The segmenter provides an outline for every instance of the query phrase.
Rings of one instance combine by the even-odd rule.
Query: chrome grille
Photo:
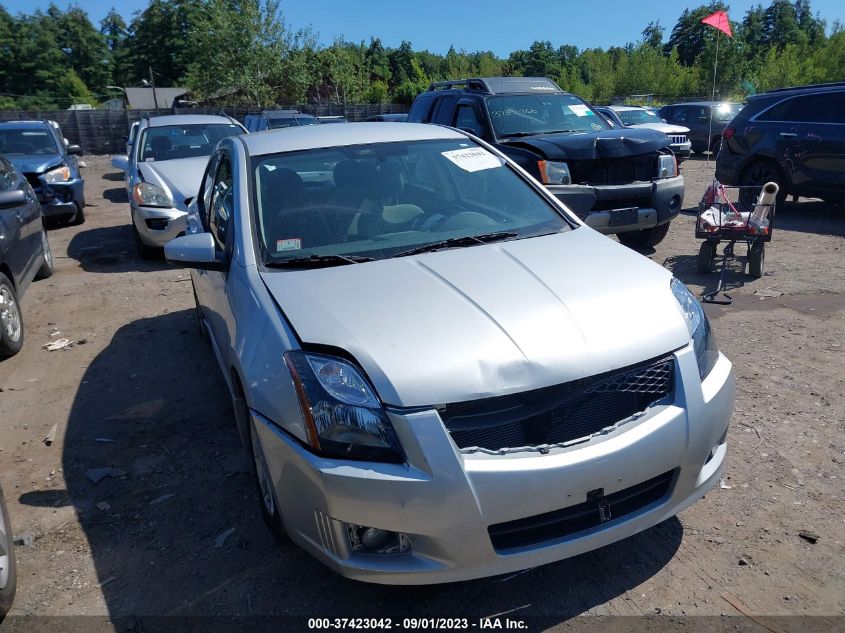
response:
[[[687,141],[687,135],[669,135],[670,140],[671,144],[676,145],[685,144]]]

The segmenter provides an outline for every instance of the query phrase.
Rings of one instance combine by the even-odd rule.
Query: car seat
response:
[[[383,162],[376,166],[367,166],[362,169],[358,179],[364,187],[365,196],[360,206],[360,211],[353,219],[348,230],[348,235],[360,238],[369,238],[380,234],[401,230],[401,225],[408,225],[419,216],[423,214],[423,210],[417,205],[398,202],[404,192],[404,176],[401,165],[396,162]]]
[[[309,248],[334,243],[331,229],[326,219],[320,212],[319,207],[309,205],[305,184],[299,175],[293,170],[284,168],[277,168],[263,174],[261,178],[262,211],[265,233],[265,242],[270,252],[277,252],[279,240],[300,239],[300,248]]]
[[[151,157],[157,161],[169,160],[172,147],[170,139],[165,136],[155,136],[151,139],[149,149],[145,152],[144,159]]]

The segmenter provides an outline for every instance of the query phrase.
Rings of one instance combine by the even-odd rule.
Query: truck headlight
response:
[[[673,154],[663,154],[658,156],[657,167],[657,178],[660,179],[678,176],[678,170],[676,158]]]
[[[46,183],[51,184],[67,182],[71,179],[70,171],[68,167],[63,165],[45,173],[43,176]]]
[[[171,198],[164,190],[157,186],[147,182],[139,182],[133,188],[133,196],[135,201],[138,205],[152,207],[162,207],[167,208],[172,207],[174,203]]]
[[[700,303],[684,284],[677,279],[673,277],[671,283],[671,290],[679,304],[685,319],[693,344],[697,359],[699,373],[702,380],[710,373],[718,358],[718,348],[707,317]]]
[[[405,461],[398,439],[381,403],[366,380],[355,366],[341,358],[299,351],[289,351],[283,356],[292,376],[305,422],[309,445],[316,452],[325,456],[345,459],[401,463]]]
[[[542,182],[546,184],[566,185],[571,184],[571,175],[567,163],[563,162],[540,160],[538,166]]]

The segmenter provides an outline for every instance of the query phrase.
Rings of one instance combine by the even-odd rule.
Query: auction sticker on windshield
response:
[[[289,238],[287,239],[281,239],[277,240],[276,247],[277,252],[287,251],[294,250],[301,250],[301,238]]]
[[[468,172],[473,172],[500,167],[505,163],[502,160],[481,147],[447,151],[442,153],[443,156],[462,169]]]
[[[587,105],[575,104],[577,105],[569,105],[568,108],[575,114],[580,117],[594,115]]]

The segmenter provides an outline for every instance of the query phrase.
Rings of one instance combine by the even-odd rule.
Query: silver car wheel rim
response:
[[[263,456],[263,452],[257,437],[255,431],[251,431],[252,446],[256,472],[260,490],[263,505],[267,513],[272,517],[275,513],[275,502],[273,496],[267,464]]]
[[[10,535],[7,530],[9,525],[4,515],[2,506],[0,506],[0,591],[5,589],[9,581],[10,554],[12,545]]]
[[[8,286],[2,285],[0,288],[0,322],[7,336],[12,342],[16,342],[20,340],[21,332],[20,315],[19,310],[11,290]]]
[[[48,239],[46,230],[42,228],[42,248],[45,262],[50,269],[53,265],[52,254]]]

